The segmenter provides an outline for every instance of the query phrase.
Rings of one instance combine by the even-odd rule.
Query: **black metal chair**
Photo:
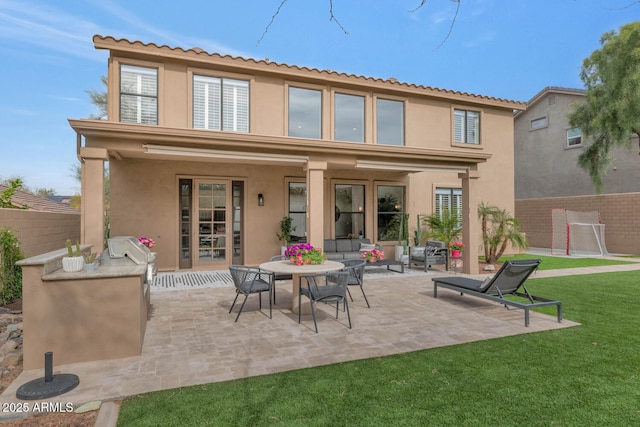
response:
[[[301,276],[298,306],[298,322],[301,323],[301,313],[302,295],[306,296],[310,300],[315,329],[315,332],[318,333],[315,305],[318,302],[329,303],[327,304],[336,303],[336,319],[338,319],[339,305],[343,301],[345,311],[346,311],[349,323],[349,329],[352,328],[347,298],[347,283],[351,273],[347,271],[336,271],[327,273],[313,274]],[[307,286],[302,285],[303,279]]]
[[[272,300],[271,296],[273,288],[274,278],[274,274],[267,272],[256,267],[234,265],[230,265],[229,269],[236,291],[236,295],[229,311],[230,314],[240,294],[244,295],[244,299],[235,320],[237,322],[247,300],[248,296],[255,293],[259,294],[259,308],[262,310],[261,296],[263,292],[269,292],[269,318],[272,319]]]
[[[275,280],[292,280],[292,276],[291,274],[283,273],[274,273],[275,277],[274,281]],[[270,261],[276,261],[285,260],[289,259],[286,256],[282,255],[275,255],[270,258]],[[273,299],[274,305],[276,302],[276,289],[275,284],[274,282],[273,293]]]
[[[359,286],[361,290],[368,308],[370,307],[367,297],[363,288],[364,276],[364,272],[366,261],[362,259],[354,259],[350,260],[344,260],[340,262],[345,265],[344,271],[350,272],[350,274],[347,285],[347,291],[352,302],[354,302],[349,289],[349,286]]]

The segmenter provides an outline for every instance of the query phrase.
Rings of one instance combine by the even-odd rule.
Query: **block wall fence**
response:
[[[530,247],[543,248],[550,248],[552,240],[552,226],[551,213],[552,209],[564,209],[576,211],[592,211],[597,209],[600,213],[601,221],[605,226],[605,241],[607,249],[610,253],[631,254],[640,254],[640,193],[626,193],[622,194],[608,194],[600,195],[515,200],[515,217],[520,220],[523,232],[527,235]]]
[[[7,226],[15,231],[22,248],[25,257],[27,258],[64,248],[67,239],[80,241],[81,223],[81,213],[56,213],[15,209],[0,208],[0,228]]]

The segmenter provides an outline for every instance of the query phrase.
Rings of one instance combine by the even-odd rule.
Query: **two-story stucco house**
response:
[[[477,272],[477,255],[482,243],[476,208],[481,201],[514,210],[513,145],[513,111],[525,108],[525,103],[386,80],[205,52],[200,48],[183,49],[95,35],[94,48],[108,50],[108,120],[69,120],[78,137],[78,153],[82,163],[82,242],[104,247],[102,186],[104,161],[110,162],[110,234],[154,237],[160,270],[223,268],[233,263],[256,265],[281,251],[276,235],[281,217],[292,216],[296,229],[294,237],[322,248],[324,239],[363,235],[392,253],[396,240],[389,231],[389,219],[398,213],[409,213],[413,229],[418,214],[425,215],[452,204],[462,208],[465,271]]]
[[[640,221],[635,214],[640,207],[640,169],[638,165],[638,137],[630,134],[629,147],[615,147],[611,153],[612,160],[603,179],[602,194],[597,194],[589,174],[578,165],[578,159],[590,142],[583,137],[581,130],[570,126],[568,117],[576,104],[586,101],[586,90],[550,86],[540,91],[528,102],[526,110],[519,111],[514,119],[516,217],[521,220],[522,228],[527,234],[531,246],[548,248],[552,241],[551,209],[566,209],[576,211],[599,211],[602,222],[606,225],[606,245],[609,251],[621,253],[637,253],[640,234]]]

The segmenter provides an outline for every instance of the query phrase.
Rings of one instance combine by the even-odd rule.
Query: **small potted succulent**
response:
[[[89,253],[91,254],[84,255],[84,270],[88,272],[93,271],[94,271],[98,268],[99,264],[96,253]]]
[[[77,240],[75,246],[75,251],[70,240],[66,239],[67,256],[62,258],[63,271],[68,272],[77,272],[83,270],[84,264],[84,258],[81,253],[80,246],[79,242]]]

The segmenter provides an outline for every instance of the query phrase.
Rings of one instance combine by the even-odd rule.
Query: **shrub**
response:
[[[10,303],[22,297],[22,271],[21,267],[17,266],[16,262],[24,258],[18,239],[14,232],[9,227],[2,227],[0,230],[0,303],[3,305]]]

